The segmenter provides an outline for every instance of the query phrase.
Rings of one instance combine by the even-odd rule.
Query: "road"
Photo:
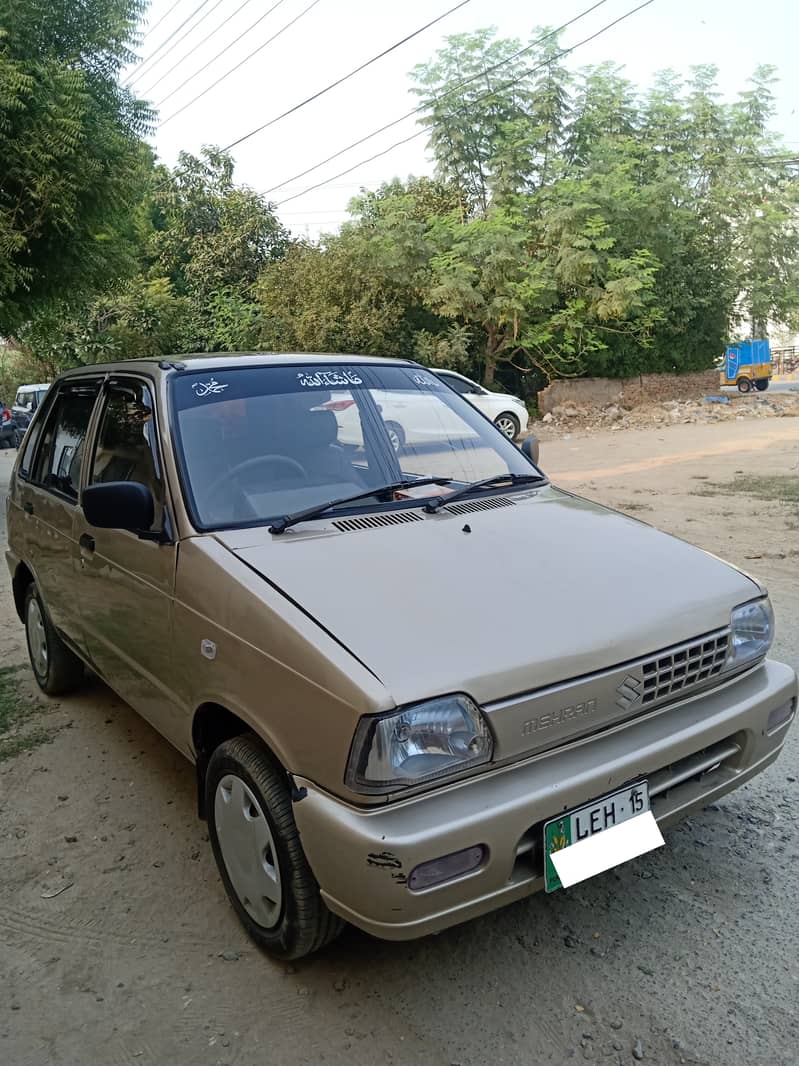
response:
[[[311,1066],[373,1066],[377,1063],[476,1066],[533,1066],[591,1060],[633,1066],[637,1049],[646,1064],[703,1063],[707,1066],[785,1066],[796,1064],[799,920],[796,886],[799,729],[795,730],[780,761],[748,786],[667,834],[667,847],[564,893],[536,897],[424,941],[386,944],[351,930],[321,956],[290,966],[268,960],[250,945],[229,908],[212,862],[203,825],[195,819],[193,770],[139,718],[99,683],[84,693],[50,706],[43,718],[53,741],[0,766],[0,1062],[12,1066]],[[770,585],[779,621],[775,656],[799,666],[799,508],[779,501],[779,477],[799,475],[799,417],[754,422],[686,425],[547,442],[541,461],[556,482],[635,514],[749,568]],[[0,650],[5,664],[24,661],[22,629],[12,616],[6,575],[2,578],[7,617],[0,629]],[[492,574],[472,575],[476,598],[501,622],[502,559]],[[733,491],[738,470],[770,480],[775,496],[760,501]],[[566,567],[553,544],[551,555],[530,565]],[[10,453],[0,453],[0,492],[10,465]],[[33,693],[27,670],[22,675],[23,694]]]
[[[799,392],[799,380],[785,380],[783,381],[771,381],[767,392]],[[721,393],[738,393],[737,385],[732,386],[721,386]]]

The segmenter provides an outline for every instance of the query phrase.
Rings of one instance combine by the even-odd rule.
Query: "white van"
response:
[[[40,383],[36,384],[21,385],[17,390],[12,410],[12,415],[17,426],[22,430],[26,429],[31,418],[49,389],[51,383]]]

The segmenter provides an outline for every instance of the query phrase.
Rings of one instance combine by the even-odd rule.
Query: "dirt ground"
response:
[[[799,729],[795,729],[780,760],[752,783],[667,834],[667,847],[564,893],[535,897],[439,936],[408,944],[381,943],[351,929],[321,956],[291,966],[274,962],[251,947],[231,912],[213,865],[204,827],[195,817],[193,770],[134,713],[97,682],[80,696],[46,705],[35,720],[51,740],[0,763],[0,1059],[2,1066],[145,1066],[219,1066],[426,1064],[433,1066],[597,1062],[748,1066],[796,1063],[799,1043],[799,914],[796,878],[799,847]],[[711,424],[681,424],[544,442],[541,463],[558,484],[618,507],[732,560],[768,582],[779,620],[774,655],[799,667],[799,417]],[[3,573],[4,621],[0,627],[0,666],[25,663],[23,640]],[[16,715],[36,709],[29,671],[16,672]],[[13,453],[0,453],[0,492],[7,479]],[[490,606],[492,578],[479,592]]]

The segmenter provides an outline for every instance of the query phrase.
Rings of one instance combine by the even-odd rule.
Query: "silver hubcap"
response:
[[[48,668],[48,657],[47,638],[41,609],[37,600],[33,597],[29,602],[27,616],[27,630],[31,659],[37,675],[41,677],[46,677]]]
[[[510,418],[504,417],[499,417],[495,423],[502,433],[511,439],[514,439],[516,435],[516,426]]]
[[[388,431],[389,438],[394,451],[399,452],[401,445],[401,441],[399,435],[395,430],[390,428]]]
[[[270,928],[277,924],[280,916],[282,896],[281,879],[277,852],[269,825],[262,809],[254,794],[241,778],[229,773],[221,779],[216,789],[214,817],[218,841],[229,879],[240,901],[252,919],[264,928]]]

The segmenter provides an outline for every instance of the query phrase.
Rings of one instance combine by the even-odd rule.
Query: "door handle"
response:
[[[33,504],[29,501],[25,501],[23,504],[23,509],[26,514],[30,515],[34,515],[34,509]]]
[[[95,550],[95,540],[89,533],[83,533],[79,539],[79,545],[82,550],[93,554]]]

